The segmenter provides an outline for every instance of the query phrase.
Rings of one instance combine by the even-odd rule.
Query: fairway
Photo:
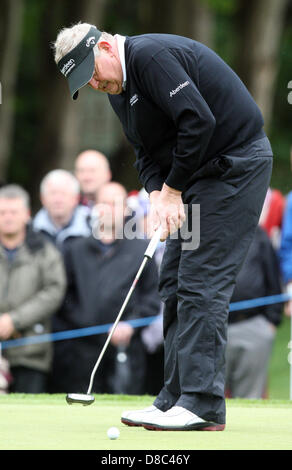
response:
[[[153,399],[148,396],[139,397],[116,395],[95,395],[96,401],[91,406],[69,405],[65,402],[65,395],[1,395],[0,400],[0,450],[7,450],[173,450],[292,450],[292,403],[288,401],[275,401],[227,400],[227,426],[225,432],[162,432],[148,431],[143,428],[127,427],[119,422],[122,410],[142,408],[151,404]],[[114,425],[120,429],[120,439],[110,441],[107,436],[107,429]]]

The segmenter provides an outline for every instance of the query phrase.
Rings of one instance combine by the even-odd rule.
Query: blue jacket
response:
[[[280,251],[279,250],[281,268],[282,272],[283,279],[285,283],[292,281],[292,191],[286,196],[286,205],[283,217],[282,226],[282,231]]]
[[[53,223],[49,215],[47,210],[43,208],[35,215],[33,222],[33,229],[36,231],[41,232],[45,235],[59,248],[61,248],[65,241],[73,238],[82,237],[86,237],[91,235],[91,230],[89,222],[90,212],[88,208],[80,205],[76,207],[76,208],[69,223],[61,229],[57,229]]]

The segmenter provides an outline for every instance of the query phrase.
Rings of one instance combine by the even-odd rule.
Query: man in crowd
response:
[[[59,249],[63,249],[64,244],[80,237],[89,236],[91,232],[89,220],[90,216],[88,207],[79,205],[80,186],[74,175],[65,170],[59,169],[50,172],[44,177],[40,185],[40,198],[43,206],[35,216],[33,222],[33,226],[34,230],[41,232],[47,236]]]
[[[110,181],[112,176],[109,162],[106,156],[101,152],[94,150],[85,150],[78,155],[75,162],[75,175],[79,182],[81,193],[80,203],[91,208],[96,204],[96,194],[101,185]]]
[[[65,290],[65,273],[61,256],[58,250],[42,236],[31,231],[28,226],[30,220],[29,197],[25,190],[16,185],[8,185],[0,188],[0,274],[2,287],[0,298],[0,340],[34,336],[51,332],[51,318],[62,302]],[[52,359],[52,346],[50,342],[44,342],[37,344],[29,344],[15,348],[8,348],[3,351],[10,365],[13,379],[10,390],[14,392],[27,393],[38,393],[47,392],[47,381]]]
[[[163,387],[150,409],[122,413],[122,423],[141,426],[154,430],[224,430],[226,417],[224,387],[225,354],[229,305],[236,277],[253,238],[269,184],[272,168],[272,149],[263,130],[263,119],[259,109],[241,80],[219,56],[199,42],[179,36],[163,34],[150,34],[128,37],[100,32],[95,26],[82,23],[61,30],[55,43],[55,59],[61,73],[67,78],[72,98],[76,99],[81,88],[88,84],[94,89],[107,93],[112,107],[119,118],[128,139],[135,149],[137,160],[135,165],[141,182],[150,196],[150,220],[154,232],[161,225],[161,240],[167,240],[160,273],[160,294],[165,303],[164,322],[165,375]],[[195,206],[200,206],[200,243],[194,243],[195,249],[184,249],[184,220],[195,239],[197,225],[191,226]]]
[[[282,320],[283,304],[256,306],[245,309],[231,311],[229,315],[228,338],[226,353],[226,388],[228,395],[232,397],[261,399],[267,396],[268,384],[268,367],[277,328]],[[255,299],[268,296],[278,295],[282,294],[282,287],[279,261],[276,252],[268,235],[265,230],[259,226],[256,231],[255,235],[241,269],[236,279],[236,283],[231,302],[236,302]]]
[[[138,270],[148,243],[140,239],[128,239],[123,235],[127,192],[123,186],[114,181],[101,186],[97,194],[98,226],[93,228],[93,236],[78,240],[67,246],[64,254],[67,271],[68,287],[64,303],[54,322],[56,331],[108,324],[114,322]],[[93,391],[99,393],[117,393],[139,394],[145,391],[145,351],[140,335],[141,331],[133,328],[126,320],[152,316],[159,313],[160,303],[158,292],[158,274],[155,261],[150,260],[147,265],[124,313],[123,321],[119,323],[113,335],[109,346],[96,374]],[[79,392],[87,389],[90,375],[100,351],[106,340],[106,334],[56,342],[55,347],[52,387],[52,392]],[[128,361],[127,377],[118,377],[115,373],[121,356]],[[125,379],[127,383],[122,387],[119,381]]]

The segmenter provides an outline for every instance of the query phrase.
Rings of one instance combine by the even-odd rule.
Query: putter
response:
[[[75,404],[77,403],[82,404],[85,406],[89,405],[93,403],[95,399],[91,393],[95,374],[106,350],[117,325],[119,322],[139,279],[148,260],[152,258],[154,254],[160,239],[161,233],[161,226],[155,232],[144,254],[143,260],[130,289],[126,297],[118,315],[103,347],[91,374],[89,386],[86,394],[76,393],[70,393],[66,395],[66,400],[68,404]]]

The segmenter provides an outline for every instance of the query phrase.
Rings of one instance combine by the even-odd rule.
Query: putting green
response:
[[[141,397],[104,395],[97,395],[95,403],[90,406],[74,405],[69,406],[65,401],[65,395],[0,395],[0,450],[147,450],[292,450],[292,403],[288,401],[264,400],[257,401],[245,400],[227,400],[227,425],[224,432],[162,432],[148,431],[143,428],[128,427],[120,423],[121,412],[126,409],[138,409],[150,405],[153,401],[152,397],[146,396]],[[108,440],[107,431],[112,425],[120,429],[120,437],[116,440]]]

